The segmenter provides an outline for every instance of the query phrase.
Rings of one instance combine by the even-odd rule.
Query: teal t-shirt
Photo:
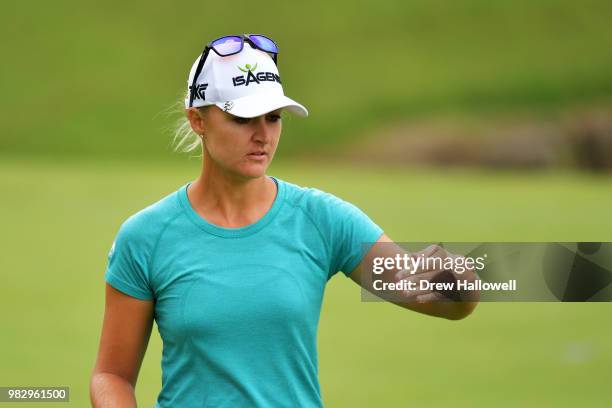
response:
[[[155,318],[163,343],[162,366],[162,387],[155,408],[224,407],[323,407],[318,378],[317,349],[317,330],[324,290],[328,280],[339,270],[347,275],[359,264],[367,247],[362,244],[376,242],[384,231],[357,207],[332,195],[313,188],[306,188],[272,177],[277,186],[276,198],[267,213],[255,223],[241,228],[224,228],[209,223],[192,208],[187,195],[188,184],[128,218],[121,226],[111,249],[104,279],[117,290],[136,298],[155,301]]]

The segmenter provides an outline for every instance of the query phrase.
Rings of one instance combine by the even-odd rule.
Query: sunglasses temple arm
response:
[[[189,107],[192,107],[193,102],[196,92],[196,86],[197,78],[199,77],[210,49],[209,47],[206,47],[204,51],[201,56],[195,71],[192,83],[189,89]]]

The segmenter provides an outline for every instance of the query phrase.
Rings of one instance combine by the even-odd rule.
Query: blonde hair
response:
[[[176,152],[188,153],[193,151],[202,146],[203,141],[203,137],[194,132],[186,115],[183,97],[175,105],[176,107],[170,111],[180,117],[175,122],[173,129],[172,148]],[[200,113],[204,113],[204,110],[208,108],[208,106],[196,108]]]

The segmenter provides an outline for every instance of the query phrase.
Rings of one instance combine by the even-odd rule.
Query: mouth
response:
[[[266,152],[264,151],[255,151],[257,152],[252,152],[246,155],[248,157],[255,160],[262,160],[266,158],[268,156]]]

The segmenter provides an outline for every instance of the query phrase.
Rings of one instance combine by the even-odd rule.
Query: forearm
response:
[[[413,301],[408,302],[391,302],[404,308],[431,316],[439,317],[451,320],[459,320],[468,316],[475,308],[478,302],[464,302],[442,301],[419,302]]]
[[[459,289],[456,275],[449,271],[446,271],[438,275],[431,281],[442,282],[452,285],[453,289],[441,292],[434,291],[430,291],[408,301],[404,302],[396,303],[402,307],[428,315],[445,318],[451,320],[460,320],[470,315],[477,305],[480,299],[480,294],[478,290],[466,289]],[[461,279],[467,282],[473,282],[479,277],[472,271],[468,271],[462,275]]]
[[[137,407],[134,388],[130,382],[123,378],[117,375],[109,373],[95,373],[92,377],[90,385],[90,395],[92,406],[94,408],[121,407],[122,408],[133,408]]]
[[[476,290],[471,290],[467,283],[475,281],[478,277],[473,268],[462,262],[460,271],[456,266],[457,260],[463,256],[448,253],[442,246],[432,245],[422,251],[409,254],[384,234],[368,252],[362,261],[349,276],[364,289],[380,298],[407,309],[428,315],[457,321],[466,317],[474,310],[480,299],[480,293]],[[457,284],[458,280],[465,281],[462,285]],[[430,266],[429,258],[434,260]],[[452,261],[450,265],[444,264]]]

